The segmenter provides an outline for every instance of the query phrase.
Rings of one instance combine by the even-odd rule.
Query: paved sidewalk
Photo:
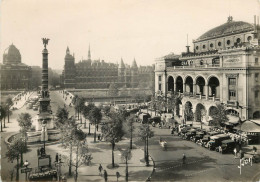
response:
[[[10,108],[14,108],[21,109],[25,104],[27,99],[31,97],[32,95],[36,95],[36,92],[27,92],[27,93],[21,96],[20,97],[20,100],[16,101],[14,101],[14,99],[18,98],[19,97],[18,95],[22,95],[21,94],[21,93],[14,97],[13,100],[13,104],[14,103],[12,107]]]
[[[129,145],[129,140],[125,140],[121,141],[117,144],[114,152],[115,160],[115,164],[119,164],[119,167],[112,169],[108,169],[107,166],[112,163],[111,150],[111,146],[108,142],[103,142],[93,143],[93,137],[88,138],[88,145],[89,149],[92,154],[93,158],[90,166],[83,165],[78,169],[79,173],[78,181],[104,181],[104,177],[99,174],[98,168],[100,163],[105,171],[106,170],[108,174],[108,181],[117,181],[116,172],[120,172],[120,177],[118,181],[125,181],[125,163],[121,159],[120,150],[119,152],[118,148],[126,149]],[[145,181],[151,174],[153,170],[153,163],[150,158],[150,166],[148,167],[145,166],[145,163],[140,162],[144,155],[143,151],[140,149],[132,149],[132,159],[128,161],[129,181]],[[55,145],[51,146],[46,147],[53,151],[57,151],[62,154],[68,154],[68,149],[64,149],[59,145]],[[63,165],[62,170],[63,174],[68,172],[68,167]],[[68,181],[72,181],[75,180],[71,177],[72,178],[68,178]],[[75,169],[73,166],[73,172]]]
[[[3,128],[3,131],[6,132],[17,132],[21,129],[20,128],[17,121],[18,115],[21,113],[26,113],[24,112],[31,114],[32,118],[33,117],[38,114],[36,113],[39,111],[35,111],[31,109],[26,109],[25,104],[26,100],[31,97],[37,95],[37,93],[35,92],[29,92],[31,93],[27,93],[24,97],[23,95],[19,101],[15,101],[13,107],[15,107],[19,109],[17,110],[12,110],[11,109],[12,113],[10,116],[10,123],[7,122],[7,117],[6,120],[6,128]]]

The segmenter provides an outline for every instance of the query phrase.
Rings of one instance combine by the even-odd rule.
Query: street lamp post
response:
[[[29,165],[29,162],[26,160],[23,165],[26,169],[24,170],[26,170],[25,173],[25,181],[27,181],[27,172],[28,174],[27,169]]]
[[[55,165],[57,168],[57,179],[58,177],[57,181],[60,181],[61,171],[61,166],[63,162],[61,160],[61,154],[60,154],[58,159],[59,160],[55,161]]]

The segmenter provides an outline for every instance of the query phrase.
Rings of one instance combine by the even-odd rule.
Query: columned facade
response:
[[[165,94],[170,91],[179,93],[183,95],[182,102],[182,108],[184,108],[187,101],[193,112],[197,109],[202,110],[205,114],[204,121],[210,120],[210,111],[218,104],[224,104],[227,110],[238,115],[242,120],[259,118],[260,110],[260,48],[260,26],[251,24],[244,22],[236,22],[229,18],[228,22],[207,32],[194,41],[194,52],[187,52],[180,55],[168,55],[164,57],[156,59],[155,76],[155,92],[159,91]],[[166,71],[168,76],[164,84],[162,79],[159,83],[157,78]],[[167,83],[167,89],[159,86]],[[242,37],[245,37],[243,41]]]

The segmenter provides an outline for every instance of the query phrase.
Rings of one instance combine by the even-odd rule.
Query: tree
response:
[[[157,109],[159,110],[160,114],[164,111],[166,110],[167,104],[167,103],[164,96],[158,96],[157,99]]]
[[[202,128],[203,117],[206,115],[205,107],[201,104],[197,104],[196,109],[194,114],[195,116],[196,121],[201,123],[201,130]]]
[[[95,128],[94,137],[94,142],[96,142],[96,134],[97,124],[99,124],[102,118],[102,114],[100,109],[96,107],[95,107],[91,109],[89,114],[89,118],[90,122],[94,124]]]
[[[95,107],[94,103],[90,102],[89,101],[88,105],[83,107],[82,113],[85,119],[85,120],[90,118],[89,117],[90,110],[93,110],[91,109]],[[91,134],[90,131],[90,121],[89,124],[89,130],[88,134],[90,135]]]
[[[212,124],[216,126],[218,126],[222,125],[230,119],[227,116],[227,114],[225,106],[222,104],[217,104],[215,108],[216,109],[212,109],[210,114],[213,120],[213,123]]]
[[[27,132],[31,129],[32,123],[32,118],[30,114],[28,113],[22,113],[18,115],[18,119],[17,120],[19,124],[20,128],[20,131],[25,140],[25,144],[27,145]]]
[[[1,132],[3,132],[2,127],[3,120],[6,116],[6,112],[4,108],[1,106],[0,107],[0,113],[1,127]],[[4,124],[4,126],[5,126],[5,125]]]
[[[103,111],[106,116],[108,116],[110,112],[110,108],[111,110],[110,106],[107,106],[107,105],[103,107]]]
[[[153,111],[154,109],[155,115],[156,117],[157,103],[155,96],[153,96],[152,95],[151,100],[150,106]]]
[[[146,165],[149,166],[149,155],[148,146],[149,142],[148,139],[154,136],[154,132],[150,129],[149,124],[143,124],[139,126],[138,135],[141,140],[144,141],[144,158],[146,162]]]
[[[82,113],[84,106],[85,108],[85,99],[81,97],[77,97],[76,99],[75,106],[75,110],[78,116],[78,120],[81,118],[79,118],[81,111]]]
[[[128,161],[131,160],[132,156],[131,150],[132,149],[128,148],[125,150],[120,150],[121,154],[121,160],[125,162],[126,167],[126,171],[125,180],[128,181]]]
[[[189,121],[194,119],[193,118],[194,115],[192,111],[191,105],[188,101],[185,105],[184,112],[184,116],[186,121],[189,120]]]
[[[118,96],[118,88],[116,84],[115,83],[111,83],[109,87],[108,94],[109,96],[114,97]]]
[[[115,112],[110,115],[111,118],[109,123],[103,126],[102,125],[102,130],[101,130],[105,140],[111,143],[112,149],[112,167],[115,167],[114,160],[114,152],[115,144],[121,140],[124,135],[123,126],[123,118],[120,113],[115,113]]]
[[[55,123],[58,128],[59,128],[68,120],[69,116],[69,112],[66,107],[60,108],[62,107],[58,107],[57,111],[56,112],[56,121]]]
[[[135,119],[135,115],[130,115],[127,119],[127,123],[126,121],[125,125],[126,133],[127,131],[130,135],[130,149],[132,149],[132,141],[133,133],[135,128],[134,125]]]
[[[179,108],[179,103],[181,102],[182,98],[183,97],[179,94],[175,92],[170,92],[167,98],[167,105],[166,103],[168,110],[171,110],[173,115],[174,115],[174,110],[178,110]]]
[[[65,148],[69,148],[69,175],[71,175],[72,165],[72,161],[73,145],[74,147],[78,140],[84,140],[86,137],[83,131],[79,129],[77,124],[74,118],[68,118],[70,119],[66,121],[61,130],[61,140]]]
[[[71,132],[72,138],[72,142],[70,142],[70,143],[72,150],[72,154],[71,152],[70,156],[63,156],[63,157],[68,165],[70,166],[74,166],[75,168],[75,181],[77,181],[78,177],[78,168],[82,165],[86,163],[86,159],[90,160],[93,159],[88,157],[92,155],[90,154],[89,154],[87,145],[86,144],[86,136],[84,132],[80,129],[78,128],[74,128]],[[73,151],[76,155],[73,159],[72,155]]]
[[[8,159],[8,161],[13,162],[15,160],[17,161],[16,170],[16,179],[18,182],[19,178],[19,160],[21,157],[21,164],[22,162],[22,154],[27,151],[27,147],[26,147],[24,139],[18,135],[19,136],[15,136],[11,142],[11,143],[8,147],[6,154],[6,156]]]
[[[7,109],[8,123],[10,122],[9,120],[10,114],[11,116],[10,108],[13,104],[12,98],[10,97],[9,96],[6,100]]]

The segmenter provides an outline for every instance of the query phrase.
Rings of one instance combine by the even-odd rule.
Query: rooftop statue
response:
[[[42,38],[44,46],[45,50],[46,49],[46,45],[48,45],[48,41],[51,39],[46,38]]]

